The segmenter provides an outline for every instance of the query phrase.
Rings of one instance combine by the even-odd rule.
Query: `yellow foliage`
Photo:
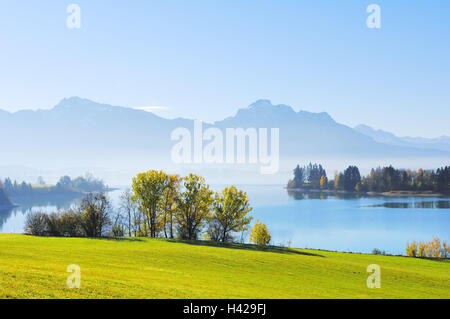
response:
[[[268,229],[264,223],[260,223],[258,219],[254,225],[250,236],[250,242],[254,243],[258,245],[264,246],[270,243],[271,236],[269,232]]]
[[[411,244],[410,246],[408,241],[406,249],[406,254],[407,256],[416,257],[417,255],[417,244],[414,240]]]
[[[447,258],[450,254],[450,248],[445,240],[441,244],[441,240],[436,236],[434,236],[432,241],[426,242],[419,241],[418,244],[414,241],[411,244],[407,243],[406,248],[406,256],[418,257],[441,258]]]

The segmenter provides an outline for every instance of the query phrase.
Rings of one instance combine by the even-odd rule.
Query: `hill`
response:
[[[450,260],[438,261],[401,257],[340,253],[310,250],[271,248],[264,250],[252,245],[229,245],[222,247],[205,242],[185,242],[157,239],[110,239],[42,238],[19,235],[0,234],[0,298],[217,298],[450,298]],[[78,264],[81,269],[81,289],[66,289],[67,275],[66,269],[69,264]],[[369,264],[378,264],[381,268],[381,289],[367,289],[366,281],[369,274],[366,270]]]

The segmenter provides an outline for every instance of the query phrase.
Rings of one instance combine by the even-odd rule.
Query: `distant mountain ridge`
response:
[[[171,148],[176,142],[171,140],[171,134],[174,129],[181,127],[193,130],[193,120],[180,118],[176,119],[166,119],[146,111],[97,103],[87,99],[72,97],[63,100],[52,109],[35,111],[25,110],[12,113],[0,111],[0,134],[6,138],[0,139],[0,149],[7,150],[7,155],[0,159],[0,165],[12,164],[43,168],[82,166],[104,167],[109,166],[117,168],[149,166],[157,162],[163,165],[171,165]],[[314,156],[323,158],[340,157],[352,159],[361,158],[449,156],[450,152],[430,149],[424,150],[410,145],[381,142],[361,131],[336,122],[326,113],[297,112],[287,105],[274,105],[268,100],[259,100],[245,108],[239,109],[235,115],[213,123],[205,123],[205,127],[214,126],[224,130],[226,128],[280,128],[280,158],[310,158]]]
[[[372,137],[375,141],[391,145],[401,146],[412,147],[420,149],[430,149],[439,150],[447,152],[450,152],[450,137],[446,136],[442,136],[437,138],[409,137],[399,137],[389,132],[381,130],[376,130],[369,126],[361,124],[353,128],[357,131],[368,136]]]

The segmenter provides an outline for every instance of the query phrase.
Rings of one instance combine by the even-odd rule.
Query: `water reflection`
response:
[[[6,210],[0,211],[0,230],[3,230],[3,226],[8,220],[12,220],[16,217],[21,220],[22,220],[27,213],[33,211],[33,212],[40,211],[49,213],[50,212],[55,212],[59,210],[63,210],[68,209],[75,205],[79,203],[81,199],[79,196],[72,196],[63,195],[61,196],[41,197],[29,198],[26,199],[22,198],[12,198],[13,202],[19,206]],[[17,231],[16,226],[13,230]]]
[[[439,200],[437,201],[428,201],[406,202],[387,202],[380,204],[372,205],[368,205],[368,207],[378,207],[391,208],[414,209],[449,209],[450,207],[450,201],[446,200]]]
[[[336,192],[320,192],[308,191],[310,192],[303,191],[287,190],[288,195],[294,199],[297,200],[320,199],[320,200],[333,199],[358,199],[362,197],[363,195],[356,193],[350,193],[344,192],[340,193]]]

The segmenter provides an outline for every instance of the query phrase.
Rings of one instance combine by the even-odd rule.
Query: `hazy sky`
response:
[[[363,123],[401,135],[424,136],[430,137],[450,134],[450,1],[373,1],[227,0],[143,1],[61,0],[47,1],[2,0],[0,4],[0,108],[13,111],[25,108],[50,108],[65,97],[78,96],[109,104],[133,107],[156,107],[158,114],[169,117],[178,116],[208,120],[217,120],[234,114],[236,110],[262,98],[293,106],[295,110],[326,111],[337,121],[352,126]],[[381,29],[370,29],[366,27],[367,7],[371,2],[381,6]],[[77,3],[81,9],[81,29],[67,29],[67,5]]]

